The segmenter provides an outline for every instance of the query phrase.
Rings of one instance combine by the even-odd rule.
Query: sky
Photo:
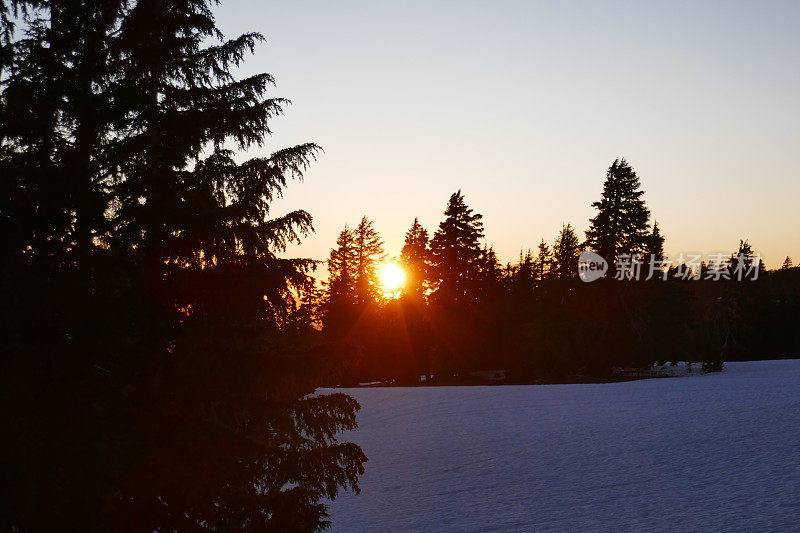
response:
[[[640,176],[647,203],[665,236],[667,254],[731,252],[746,238],[773,269],[788,255],[800,264],[800,30],[800,2],[658,2],[654,1],[606,2],[388,2],[223,0],[215,15],[226,38],[257,30],[267,39],[243,65],[240,75],[269,71],[277,81],[273,94],[293,102],[270,126],[274,133],[263,148],[252,149],[241,157],[262,155],[289,145],[315,141],[324,149],[301,183],[291,183],[272,215],[303,208],[313,215],[316,232],[286,251],[289,256],[325,259],[344,225],[356,225],[364,214],[375,222],[390,256],[399,255],[405,233],[415,217],[433,234],[451,194],[460,188],[471,208],[483,215],[487,243],[493,245],[503,263],[517,260],[521,249],[534,248],[543,238],[551,244],[563,224],[572,223],[582,238],[601,193],[606,170],[615,158],[625,157]]]

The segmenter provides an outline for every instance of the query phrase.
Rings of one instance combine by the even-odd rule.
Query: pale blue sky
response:
[[[593,213],[590,203],[599,198],[606,168],[617,157],[626,157],[642,178],[646,201],[666,234],[668,253],[733,251],[740,238],[748,238],[773,269],[788,255],[800,263],[800,158],[800,2],[375,2],[276,2],[225,0],[217,10],[218,22],[228,37],[251,29],[263,33],[268,39],[247,62],[243,73],[270,72],[277,80],[276,94],[293,100],[285,116],[275,121],[268,150],[307,141],[318,142],[325,150],[301,184],[291,185],[276,211],[305,208],[314,216],[317,233],[289,253],[325,259],[344,223],[356,224],[363,214],[375,220],[390,253],[398,255],[404,234],[415,216],[432,232],[437,226],[450,193],[462,189],[470,206],[484,215],[487,238],[505,261],[517,259],[520,248],[534,248],[542,238],[551,243],[562,223],[571,222],[582,236]]]

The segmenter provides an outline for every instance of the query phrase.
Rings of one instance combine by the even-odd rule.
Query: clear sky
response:
[[[399,254],[404,234],[415,216],[433,233],[450,194],[461,188],[470,206],[484,215],[487,240],[505,262],[516,259],[521,248],[534,248],[542,238],[551,243],[563,223],[571,222],[582,236],[602,188],[606,168],[616,157],[625,157],[641,177],[647,203],[666,236],[667,253],[733,251],[741,238],[748,238],[773,269],[788,255],[800,263],[800,2],[654,2],[487,2],[328,2],[224,0],[217,10],[217,22],[228,37],[253,29],[268,37],[246,64],[242,73],[269,72],[277,79],[275,94],[293,100],[284,117],[274,121],[267,151],[311,140],[325,149],[302,183],[290,185],[275,214],[302,207],[313,214],[317,233],[289,250],[290,255],[325,259],[344,223],[355,225],[363,214],[374,220],[391,255]]]

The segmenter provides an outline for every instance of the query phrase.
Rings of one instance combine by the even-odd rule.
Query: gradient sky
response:
[[[432,232],[436,229],[450,193],[462,189],[470,206],[484,215],[487,243],[493,244],[503,262],[515,260],[521,248],[534,248],[542,238],[551,243],[563,223],[571,222],[582,236],[594,211],[589,204],[600,196],[606,169],[616,157],[625,157],[641,177],[647,203],[666,236],[666,252],[733,252],[740,238],[748,238],[773,269],[788,255],[800,264],[800,2],[375,2],[280,2],[225,0],[217,10],[217,21],[228,38],[253,29],[268,39],[247,62],[241,73],[270,72],[277,80],[275,94],[293,100],[284,117],[275,120],[267,151],[307,141],[318,142],[325,150],[301,183],[292,184],[274,208],[276,214],[301,207],[312,213],[317,233],[287,251],[290,255],[325,259],[344,223],[355,225],[363,214],[374,220],[390,254],[399,255],[403,237],[415,216]]]

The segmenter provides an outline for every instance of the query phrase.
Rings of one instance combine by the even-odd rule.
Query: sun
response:
[[[396,263],[390,261],[379,268],[379,277],[381,285],[387,293],[389,295],[395,295],[402,287],[406,279],[406,275],[403,269]]]

